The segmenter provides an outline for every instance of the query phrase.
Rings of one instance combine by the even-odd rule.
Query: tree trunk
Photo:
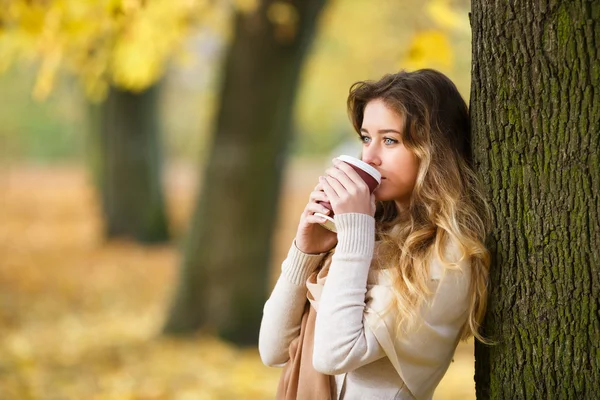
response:
[[[286,2],[263,0],[254,13],[235,15],[235,36],[226,61],[220,103],[210,156],[204,173],[202,193],[198,200],[185,247],[179,288],[164,332],[186,333],[205,326],[224,338],[238,344],[256,344],[263,306],[266,299],[272,234],[274,227],[282,173],[292,135],[291,120],[295,95],[301,67],[316,28],[316,21],[325,0],[298,0]]]
[[[499,343],[492,346],[476,344],[476,390],[478,399],[597,399],[600,386],[600,189],[600,3],[580,0],[570,2],[540,1],[513,2],[472,0],[473,54],[471,108],[476,165],[488,192],[495,218],[489,243],[494,259],[491,272],[489,306],[484,325],[486,335]]]
[[[139,94],[111,87],[107,98],[100,106],[92,106],[93,154],[93,167],[98,189],[101,196],[105,225],[105,235],[109,237],[128,236],[145,243],[165,242],[168,238],[168,234],[161,180],[161,164],[159,134],[159,121],[157,108],[158,88],[155,86]]]

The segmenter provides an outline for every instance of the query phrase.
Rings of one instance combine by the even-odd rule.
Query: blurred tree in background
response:
[[[600,55],[600,4],[587,1],[506,3],[475,0],[472,11],[474,59],[471,104],[475,158],[492,206],[495,219],[489,245],[495,260],[491,269],[489,307],[484,323],[486,335],[499,343],[493,347],[476,343],[476,386],[478,399],[596,399],[600,385]]]
[[[149,88],[164,74],[164,65],[189,33],[190,26],[196,23],[204,2],[192,1],[112,1],[81,2],[73,0],[51,1],[1,1],[0,72],[16,61],[35,60],[40,65],[32,95],[40,100],[46,98],[52,89],[59,70],[66,70],[79,77],[88,97],[102,104],[91,106],[93,169],[104,211],[106,237],[129,236],[143,242],[159,242],[168,239],[161,176],[161,149],[159,140],[160,126],[156,87]]]
[[[255,344],[267,290],[272,236],[282,175],[292,136],[292,112],[302,65],[316,31],[317,21],[325,0],[299,0],[286,2],[270,0],[261,0],[255,10],[238,12],[235,17],[235,35],[226,60],[219,106],[209,159],[203,177],[203,191],[199,197],[187,238],[179,287],[165,331],[169,333],[192,332],[205,325],[215,328],[220,336],[239,344]]]
[[[162,167],[160,133],[161,124],[158,105],[159,85],[156,84],[138,93],[110,85],[107,97],[99,104],[90,104],[91,138],[93,144],[90,149],[97,186],[100,192],[105,218],[105,232],[108,237],[130,236],[141,242],[152,243],[168,240],[167,223],[161,179]]]

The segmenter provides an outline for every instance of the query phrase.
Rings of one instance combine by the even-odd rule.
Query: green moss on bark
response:
[[[594,399],[600,384],[600,322],[598,313],[600,293],[600,66],[600,53],[597,49],[600,36],[600,6],[582,0],[571,2],[529,1],[514,3],[474,0],[472,4],[473,56],[471,103],[474,156],[494,213],[494,224],[488,241],[494,262],[491,270],[489,306],[484,325],[486,334],[498,341],[498,345],[491,347],[476,345],[476,370],[477,394],[479,399]]]

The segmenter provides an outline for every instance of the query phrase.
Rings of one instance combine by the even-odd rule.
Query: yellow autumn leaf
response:
[[[156,1],[139,10],[128,25],[124,29],[115,46],[112,62],[114,82],[128,89],[139,91],[149,86],[159,78],[162,73],[164,65],[173,52],[185,39],[185,30],[182,26],[185,14],[180,13],[180,9],[169,2],[163,1]]]
[[[158,72],[157,63],[158,65],[158,58],[156,53],[151,47],[153,46],[136,43],[125,42],[117,45],[114,52],[113,75],[113,79],[125,88],[137,91],[152,83]]]
[[[254,12],[257,8],[259,3],[258,0],[234,0],[235,7],[240,11],[240,12],[249,14],[250,13]]]
[[[54,84],[54,81],[61,63],[62,55],[60,49],[55,49],[57,50],[49,52],[43,59],[38,73],[33,92],[33,97],[38,100],[46,99],[51,91]]]
[[[428,14],[440,27],[469,34],[471,33],[471,29],[468,17],[468,11],[460,12],[452,8],[447,0],[430,0],[425,7]]]
[[[47,10],[42,6],[38,4],[33,4],[29,5],[23,2],[15,2],[11,11],[10,16],[19,21],[19,28],[24,31],[32,35],[40,33],[44,27]]]
[[[446,34],[440,31],[432,30],[417,33],[411,43],[407,54],[402,62],[401,67],[411,70],[416,69],[430,67],[451,68],[453,64],[453,54],[449,40]]]

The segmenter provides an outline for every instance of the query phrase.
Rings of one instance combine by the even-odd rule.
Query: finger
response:
[[[328,175],[336,179],[348,192],[353,193],[368,192],[368,187],[362,178],[356,173],[360,181],[357,183],[346,174],[346,172],[336,167],[332,167],[326,171]],[[357,172],[349,168],[355,173]]]
[[[366,184],[359,174],[348,164],[338,159],[334,158],[333,163],[336,168],[344,172],[348,178],[354,182],[358,186],[366,186]]]
[[[322,191],[312,191],[308,200],[316,202],[321,201],[328,201],[327,195]]]
[[[314,200],[311,196],[311,198],[307,204],[306,205],[304,210],[303,211],[304,214],[309,214],[313,212],[320,212],[323,208],[327,209],[326,205],[322,203],[328,203],[330,204],[329,200],[325,194],[324,192],[318,192],[322,194],[320,195],[315,195],[316,197]]]
[[[331,193],[333,191],[327,183],[327,189],[325,186],[326,182],[325,181],[325,177],[323,176],[319,176],[319,181],[323,192],[328,198],[330,202],[330,200],[329,196],[327,194],[328,190]]]
[[[347,191],[353,190],[357,185],[347,176],[345,172],[335,167],[330,167],[325,172],[325,176],[333,178]]]
[[[329,209],[324,206],[321,205],[316,203],[309,203],[307,206],[307,211],[308,209],[309,213],[318,213],[327,214],[331,211]]]
[[[323,186],[324,193],[326,194],[328,198],[330,203],[335,202],[339,199],[339,197],[336,192],[328,182],[326,177],[320,177],[321,182]]]
[[[307,216],[305,219],[305,221],[309,223],[314,224],[322,223],[326,221],[326,218],[312,214],[312,215]]]
[[[331,198],[335,199],[339,199],[343,195],[349,191],[335,178],[330,176],[325,176],[323,183],[326,189],[329,187],[330,191],[333,191],[333,194],[331,196],[326,190],[325,193]]]

